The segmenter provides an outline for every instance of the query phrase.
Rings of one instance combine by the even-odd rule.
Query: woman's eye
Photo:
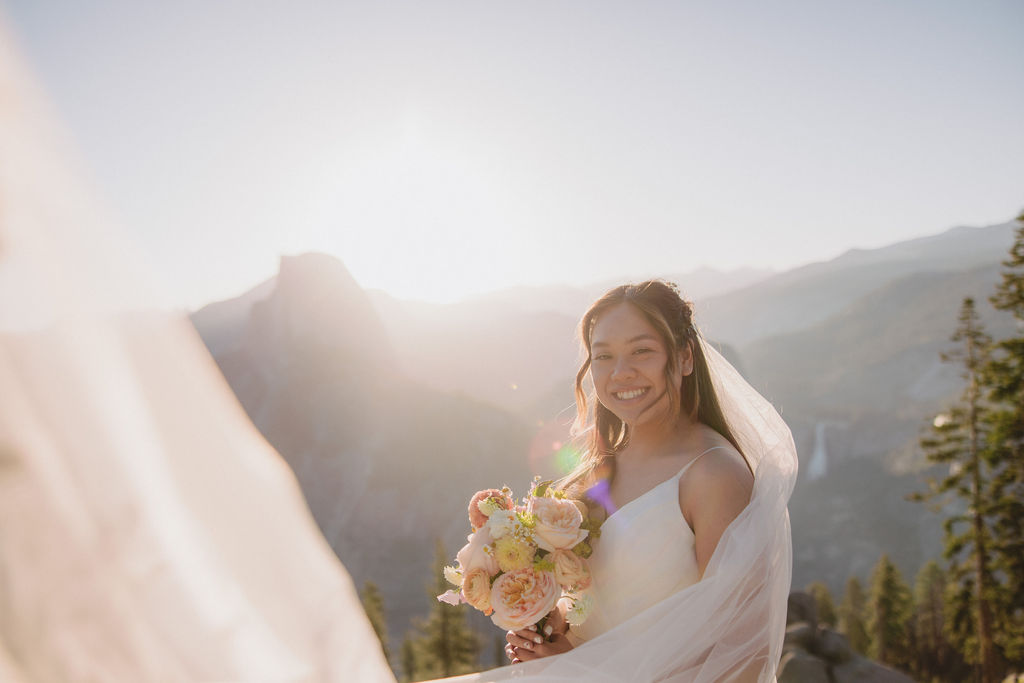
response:
[[[634,350],[634,354],[637,355],[654,352],[653,351],[653,350],[648,348],[642,348]]]
[[[596,361],[606,360],[610,358],[610,354],[599,354],[594,357],[595,362]]]

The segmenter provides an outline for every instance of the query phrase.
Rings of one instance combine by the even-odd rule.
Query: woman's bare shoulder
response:
[[[709,504],[714,505],[718,502],[732,503],[731,508],[738,501],[742,501],[744,506],[749,500],[753,489],[754,479],[749,467],[740,452],[730,444],[726,443],[702,455],[689,469],[680,482],[680,500],[688,503],[699,502],[703,506]],[[697,491],[701,492],[699,496],[689,494]]]

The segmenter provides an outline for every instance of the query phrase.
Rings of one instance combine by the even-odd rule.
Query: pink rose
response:
[[[561,586],[567,589],[585,590],[591,585],[591,575],[588,562],[570,550],[558,549],[547,558],[555,564],[554,574],[557,581]]]
[[[484,569],[478,568],[466,573],[462,586],[462,595],[467,603],[486,614],[491,614],[491,604],[490,600],[491,588],[490,577]]]
[[[588,531],[580,528],[584,518],[579,508],[571,499],[541,498],[530,498],[530,510],[536,517],[536,525],[534,529],[534,539],[539,547],[550,552],[559,549],[570,549],[586,538]]]
[[[477,492],[472,498],[469,504],[468,509],[470,524],[474,531],[484,526],[487,520],[487,516],[479,508],[478,504],[483,501],[489,498],[494,498],[499,507],[508,510],[513,509],[514,505],[512,499],[500,490],[491,488]]]
[[[493,609],[492,621],[500,628],[508,630],[519,630],[536,623],[554,608],[561,594],[561,590],[552,572],[535,570],[531,567],[503,574],[494,581],[491,589],[490,602]]]
[[[484,546],[493,545],[493,540],[488,529],[484,527],[467,537],[468,543],[456,554],[456,559],[465,577],[474,569],[483,568],[489,576],[494,576],[499,570],[498,562],[493,553],[484,552]]]

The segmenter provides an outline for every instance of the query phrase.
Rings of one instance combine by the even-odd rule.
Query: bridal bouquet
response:
[[[520,630],[539,622],[563,599],[567,600],[567,621],[574,626],[583,623],[593,606],[592,597],[584,592],[592,581],[587,559],[591,553],[590,541],[600,535],[599,523],[589,518],[586,504],[550,488],[550,482],[540,482],[538,476],[528,496],[517,506],[508,487],[479,491],[471,499],[468,512],[472,532],[456,557],[457,566],[444,567],[445,578],[457,588],[438,596],[438,600],[453,605],[466,603],[490,616],[496,625],[505,630]]]

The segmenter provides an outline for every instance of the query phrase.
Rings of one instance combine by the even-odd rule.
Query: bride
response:
[[[791,552],[786,504],[795,474],[795,451],[787,428],[772,407],[751,388],[719,354],[705,344],[693,322],[692,307],[673,286],[658,280],[614,288],[593,304],[582,319],[579,330],[585,358],[576,379],[578,429],[586,440],[584,462],[561,482],[562,488],[588,493],[608,514],[591,558],[595,612],[580,626],[567,629],[561,614],[554,612],[544,635],[528,630],[508,633],[506,652],[512,663],[533,662],[526,672],[542,680],[585,674],[587,680],[772,681],[781,648],[790,575]]]
[[[550,642],[530,632],[509,632],[507,653],[514,664],[566,651],[700,580],[724,530],[748,504],[753,486],[753,473],[741,454],[717,399],[699,335],[693,323],[692,306],[680,297],[674,285],[654,280],[634,285],[623,285],[608,292],[586,312],[579,328],[585,359],[576,379],[579,424],[588,438],[584,462],[562,482],[562,487],[577,490],[586,486],[608,516],[591,561],[596,612],[581,625],[565,631],[549,626]],[[591,396],[584,389],[584,379],[591,381]]]
[[[154,311],[121,239],[110,238],[90,199],[71,175],[45,111],[0,25],[0,681],[394,681],[346,572],[320,535],[291,473],[249,422],[184,314]],[[610,512],[593,558],[599,608],[584,628],[556,633],[541,643],[510,642],[520,663],[459,679],[469,681],[771,681],[780,654],[791,559],[787,505],[797,463],[790,432],[773,408],[697,335],[674,290],[651,284],[591,311],[585,337],[595,395],[589,459],[565,486],[588,487],[607,465],[610,486],[591,490]]]

